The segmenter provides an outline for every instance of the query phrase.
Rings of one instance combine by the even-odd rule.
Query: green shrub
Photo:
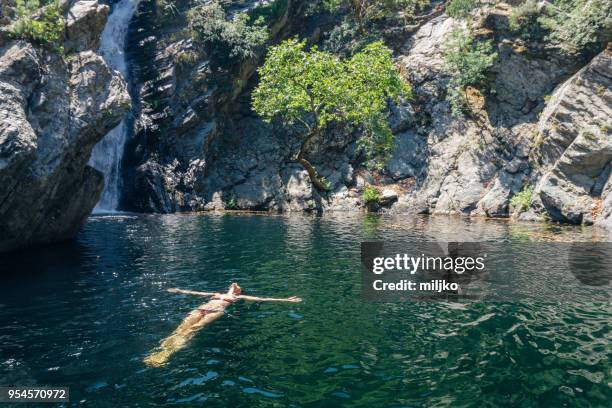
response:
[[[558,45],[562,50],[571,55],[580,54],[591,51],[599,51],[599,48],[612,39],[612,13],[609,0],[556,0],[551,4],[549,4],[544,13],[539,19],[540,24],[551,32],[546,39],[552,43]]]
[[[510,203],[513,207],[515,207],[518,212],[522,212],[527,210],[532,204],[533,188],[532,186],[525,186],[523,190],[511,198]]]
[[[358,52],[370,43],[383,40],[383,34],[391,27],[401,26],[406,24],[420,11],[425,9],[430,4],[430,0],[323,0],[322,4],[325,10],[338,13],[345,16],[340,24],[335,25],[329,32],[323,45],[324,49],[337,55],[350,56]],[[401,21],[397,18],[401,17]]]
[[[446,4],[445,12],[449,16],[458,19],[462,18],[466,18],[470,13],[473,10],[478,6],[478,0],[452,0]]]
[[[330,31],[324,43],[324,49],[336,55],[340,55],[346,57],[353,55],[369,43],[376,41],[380,41],[381,39],[379,30],[369,30],[365,33],[361,33],[356,25],[352,21],[344,20]]]
[[[401,11],[405,13],[414,14],[417,10],[421,10],[428,6],[430,2],[429,0],[323,0],[323,4],[326,9],[331,11],[344,10],[348,13],[349,18],[356,24],[361,33],[366,33],[367,29],[373,22],[382,20]]]
[[[59,4],[59,0],[42,0],[49,3],[45,6],[41,6],[40,0],[16,0],[16,9],[17,19],[12,28],[12,34],[15,38],[24,39],[40,45],[51,45],[61,52],[61,43],[63,39],[65,28],[65,21],[61,14]]]
[[[362,194],[362,200],[367,204],[372,204],[379,203],[381,198],[380,192],[374,187],[370,186],[366,186]]]
[[[254,57],[257,49],[266,43],[268,37],[268,31],[261,17],[251,25],[249,15],[245,13],[237,13],[232,20],[227,20],[225,11],[218,1],[212,3],[198,6],[188,11],[188,21],[190,33],[196,44],[210,47],[211,52],[218,57],[241,60]]]
[[[276,0],[270,3],[261,5],[253,9],[250,13],[252,19],[256,21],[261,18],[268,22],[275,22],[280,20],[282,16],[286,13],[289,6],[289,0]]]
[[[528,0],[523,3],[513,8],[509,20],[509,28],[523,38],[527,40],[537,40],[542,39],[545,31],[541,26],[539,22],[540,15],[537,0]]]
[[[594,52],[598,52],[605,44],[612,39],[612,18],[609,0],[554,0],[550,2],[543,8],[539,6],[536,0],[528,0],[513,8],[509,21],[510,28],[524,39],[542,41],[558,47],[568,55],[576,55]]]
[[[451,76],[447,89],[447,99],[450,103],[453,115],[458,116],[467,109],[467,102],[465,96],[465,91],[466,85],[480,87],[487,85],[488,79],[488,72],[497,57],[497,53],[493,52],[491,41],[478,41],[468,29],[458,29],[453,32],[450,40],[444,50],[444,55],[445,69]]]
[[[225,201],[224,206],[226,210],[232,210],[237,209],[238,205],[238,203],[234,195],[232,195],[229,199]]]

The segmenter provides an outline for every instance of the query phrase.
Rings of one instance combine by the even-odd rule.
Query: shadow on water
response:
[[[38,296],[48,293],[65,291],[78,277],[90,271],[89,264],[90,250],[82,244],[74,241],[62,243],[35,247],[4,254],[0,258],[0,271],[2,271],[2,303],[20,304],[29,303]]]

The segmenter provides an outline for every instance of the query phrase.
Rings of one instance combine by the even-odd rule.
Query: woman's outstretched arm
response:
[[[257,297],[245,295],[240,295],[236,298],[252,301],[260,301],[281,302],[293,302],[295,303],[303,301],[300,297],[292,296],[288,298],[269,298]]]
[[[215,295],[218,293],[207,292],[203,292],[187,290],[177,289],[179,288],[170,288],[166,291],[173,293],[177,293],[195,295],[199,296],[210,297]]]

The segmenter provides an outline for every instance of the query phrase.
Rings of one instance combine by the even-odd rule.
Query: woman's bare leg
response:
[[[199,310],[195,310],[188,315],[172,334],[161,342],[160,345],[153,354],[151,354],[144,359],[145,364],[154,367],[158,367],[164,365],[174,353],[183,348],[194,336],[199,330],[223,316],[224,312],[208,312],[203,316]]]
[[[207,311],[203,315],[201,309],[197,309],[191,312],[170,336],[163,340],[155,352],[144,359],[145,364],[150,366],[157,367],[164,365],[169,359],[172,354],[181,349],[189,342],[200,329],[223,316],[225,307],[230,304],[221,300],[211,300],[200,308],[214,304],[216,305],[215,311]],[[217,295],[223,296],[223,295],[215,293],[189,291],[173,288],[168,291],[175,293],[195,294],[204,296]],[[240,293],[241,289],[236,283],[232,283],[224,296],[233,297],[235,293]]]

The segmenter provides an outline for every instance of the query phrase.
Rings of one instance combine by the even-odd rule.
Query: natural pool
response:
[[[533,240],[610,240],[603,232],[591,228],[561,227],[442,217],[341,216],[179,215],[155,216],[91,216],[75,242],[0,256],[0,385],[70,385],[72,405],[100,407],[162,406],[168,404],[221,407],[284,406],[453,406],[608,406],[612,396],[610,329],[612,313],[609,303],[587,301],[583,298],[559,302],[385,303],[367,302],[360,297],[360,241],[376,239],[414,241],[486,240],[511,242],[517,252],[532,246]],[[302,304],[240,303],[231,307],[227,316],[202,331],[163,368],[147,368],[142,362],[143,357],[204,299],[164,292],[169,286],[208,291],[225,289],[231,281],[238,281],[251,295],[284,297],[296,294],[305,299]]]

